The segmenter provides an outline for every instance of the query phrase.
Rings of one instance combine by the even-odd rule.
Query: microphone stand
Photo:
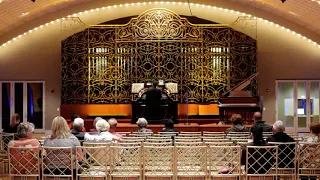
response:
[[[187,125],[190,125],[188,118],[188,92],[186,92],[186,114],[185,123],[183,124]]]

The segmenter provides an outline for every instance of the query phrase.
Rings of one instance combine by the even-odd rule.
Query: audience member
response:
[[[178,132],[174,127],[174,123],[172,119],[166,119],[164,123],[165,123],[165,127],[162,131],[161,129],[161,132]]]
[[[269,125],[265,123],[266,122],[262,120],[262,116],[260,112],[255,112],[253,117],[255,122],[255,124],[251,127],[250,132],[252,133],[257,127],[261,127],[263,128],[263,132],[272,132],[272,126]]]
[[[84,126],[84,120],[81,118],[76,118],[73,123],[73,130],[72,128],[71,132],[74,136],[78,138],[79,141],[83,141],[84,139],[85,133],[82,131]]]
[[[310,136],[306,136],[303,140],[303,142],[314,143],[320,143],[320,123],[312,123],[310,127],[311,134]]]
[[[147,121],[145,118],[139,118],[136,123],[138,127],[137,132],[148,133],[152,133],[154,132],[150,129],[147,129],[148,122]]]
[[[72,113],[71,117],[70,118],[70,124],[69,122],[68,127],[72,130],[73,129],[73,125],[74,121],[76,118],[80,118],[80,116],[76,113]],[[84,126],[82,129],[83,132],[86,132],[86,130]]]
[[[275,159],[271,158],[273,156],[273,152],[265,149],[258,149],[259,153],[256,152],[257,150],[253,148],[249,148],[248,151],[248,174],[264,174],[270,170],[271,170],[274,160]],[[261,126],[257,126],[252,132],[253,142],[246,144],[249,146],[266,146],[268,145],[265,141],[263,137],[263,127]],[[243,150],[242,154],[241,163],[246,166],[246,150]],[[264,155],[264,158],[261,158],[261,155]],[[265,168],[261,168],[261,165],[265,166],[263,167]],[[266,160],[270,160],[267,163]]]
[[[233,124],[233,127],[227,129],[225,132],[227,134],[231,132],[248,132],[249,130],[243,125],[243,121],[241,115],[239,114],[233,114],[230,119]]]
[[[17,133],[17,128],[20,123],[20,118],[19,114],[16,113],[12,115],[11,119],[10,124],[9,126],[4,128],[3,131],[5,133]]]
[[[98,120],[103,119],[100,117],[96,117],[93,122],[93,127],[95,128],[90,129],[90,132],[98,132],[96,128],[96,124]]]
[[[10,164],[14,165],[15,168],[12,168],[11,173],[19,173],[23,174],[34,173],[38,173],[34,167],[39,163],[36,157],[40,154],[40,146],[41,146],[38,140],[32,138],[33,133],[35,126],[31,123],[22,123],[18,125],[17,131],[17,135],[19,139],[20,140],[13,140],[8,144],[9,150],[9,154],[12,156]],[[21,147],[32,148],[27,150],[13,149],[9,149],[12,147]]]
[[[120,134],[116,132],[117,124],[117,120],[115,118],[111,118],[111,120],[110,118],[108,122],[110,126],[109,132],[114,135],[116,136],[121,140],[123,138],[121,134],[120,136]]]
[[[295,146],[296,145],[292,144],[289,146],[281,144],[279,145],[278,146],[279,150],[278,159],[279,157],[278,163],[278,167],[281,168],[288,168],[288,167],[292,168],[294,167],[294,163],[293,160],[295,157]],[[273,135],[269,136],[266,140],[266,142],[280,142],[282,143],[295,142],[295,140],[284,132],[285,130],[285,126],[284,124],[280,119],[273,124]]]
[[[303,149],[304,149],[303,157],[304,161],[300,162],[301,163],[303,168],[319,168],[320,156],[320,150],[317,145],[310,145],[307,150],[303,148],[307,148],[304,146],[300,147]],[[310,127],[311,135],[304,138],[303,141],[303,142],[310,143],[320,143],[320,123],[312,123]],[[301,180],[308,180],[308,179],[312,180],[316,180],[317,178],[317,176],[301,176]]]
[[[285,133],[284,134],[285,128],[285,127],[284,123],[280,120],[276,121],[273,125],[272,130],[273,128],[273,135],[269,136],[266,140],[266,142],[295,142],[295,140],[291,137]]]
[[[119,141],[120,139],[120,138],[114,135],[109,132],[110,127],[109,123],[105,120],[103,119],[99,119],[96,124],[96,128],[98,132],[98,134],[94,135],[88,134],[90,133],[85,133],[84,139],[87,141]]]
[[[20,123],[17,128],[17,135],[19,139],[20,140],[13,140],[7,145],[10,147],[39,147],[40,145],[39,141],[36,139],[34,139],[32,138],[35,126],[31,123]]]
[[[52,124],[52,132],[51,136],[45,139],[44,144],[45,147],[72,147],[72,151],[73,157],[79,158],[77,159],[82,162],[82,153],[81,149],[78,150],[79,156],[76,156],[76,146],[80,146],[81,145],[78,139],[72,134],[71,134],[70,130],[66,121],[63,117],[59,116],[58,116],[53,119]],[[47,155],[49,160],[50,159],[52,163],[47,165],[54,174],[60,174],[64,171],[64,174],[72,174],[66,169],[68,168],[64,166],[66,165],[61,164],[61,161],[67,161],[68,157],[67,154],[64,153],[54,154],[51,153]],[[46,174],[50,173],[46,168],[44,171],[45,175]],[[72,159],[74,161],[70,163],[75,163],[75,159]],[[76,171],[74,168],[74,173],[75,175]]]

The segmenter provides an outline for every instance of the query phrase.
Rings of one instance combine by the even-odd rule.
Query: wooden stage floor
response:
[[[216,132],[223,132],[227,129],[231,127],[233,126],[231,125],[222,125],[214,123],[210,124],[204,124],[200,125],[197,123],[191,123],[187,124],[183,123],[179,123],[174,126],[178,131],[191,132],[207,131]],[[118,123],[117,127],[117,131],[120,132],[133,132],[137,130],[137,126],[136,124],[126,123]],[[147,129],[152,129],[154,133],[158,133],[160,131],[164,128],[164,125],[160,124],[156,125],[148,125]],[[251,127],[251,125],[246,125],[247,127]]]

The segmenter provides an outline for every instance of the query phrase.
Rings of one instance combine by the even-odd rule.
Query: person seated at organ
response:
[[[84,120],[81,118],[76,118],[73,123],[73,130],[72,128],[71,132],[74,136],[78,138],[79,141],[83,141],[84,139],[85,133],[82,131],[84,126]]]
[[[49,137],[45,139],[44,143],[44,147],[72,147],[72,153],[74,158],[72,163],[76,163],[76,158],[80,161],[82,161],[83,154],[81,149],[78,149],[77,152],[79,156],[76,156],[76,146],[80,146],[81,145],[79,140],[72,134],[69,128],[66,120],[61,116],[58,116],[53,119],[51,130],[52,128],[52,133]],[[64,165],[60,165],[62,160],[66,160],[69,158],[68,155],[63,153],[55,154],[51,153],[47,155],[49,160],[50,158],[51,160],[50,164],[48,164],[48,169],[49,167],[50,171],[47,169],[44,170],[44,174],[48,174],[52,172],[55,174],[70,174],[72,173],[67,170],[69,168]],[[76,174],[76,169],[74,165],[73,173]],[[51,151],[54,152],[56,151]]]
[[[138,127],[138,128],[136,132],[147,133],[152,133],[154,132],[150,129],[147,129],[148,121],[144,118],[139,118],[136,123]]]
[[[165,119],[164,121],[165,127],[162,131],[161,129],[161,132],[178,132],[174,127],[174,121],[171,119]]]
[[[247,132],[249,131],[248,128],[247,128],[243,125],[243,121],[241,115],[239,114],[233,114],[230,119],[233,124],[233,127],[227,129],[225,132],[227,134],[231,132]]]
[[[155,118],[159,116],[159,114],[161,111],[160,107],[161,103],[162,92],[161,90],[157,88],[159,82],[157,81],[159,80],[153,80],[152,85],[147,91],[146,94],[146,109],[147,117],[151,118]]]
[[[114,135],[116,136],[121,140],[123,138],[121,134],[120,136],[120,134],[116,132],[117,124],[117,120],[115,118],[111,118],[111,120],[110,118],[108,122],[110,126],[109,132]]]
[[[97,121],[96,125],[95,125],[98,132],[98,134],[92,135],[88,133],[85,133],[84,140],[87,141],[119,141],[120,139],[120,138],[114,135],[109,132],[110,127],[109,123],[105,120],[103,119],[101,119]]]
[[[93,127],[95,128],[90,129],[90,132],[98,132],[96,128],[96,124],[98,120],[103,119],[100,117],[96,117],[93,122]]]
[[[73,123],[76,118],[80,118],[80,116],[76,113],[72,113],[70,120],[71,121],[68,125],[68,126],[72,131],[73,127]],[[86,130],[84,126],[82,129],[83,132],[86,132]]]

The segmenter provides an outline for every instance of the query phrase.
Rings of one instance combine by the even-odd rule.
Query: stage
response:
[[[187,124],[183,123],[178,123],[180,124],[175,124],[175,129],[176,129],[180,132],[195,132],[204,131],[219,132],[223,132],[227,129],[233,126],[231,125],[222,125],[214,123],[210,124],[204,124],[200,125],[197,123],[191,123]],[[136,124],[126,123],[118,123],[117,130],[119,132],[132,132],[136,131],[138,127],[137,126]],[[154,133],[158,133],[160,131],[164,128],[164,125],[159,125],[148,125],[147,128],[152,130]],[[246,127],[250,128],[252,126],[250,125],[246,125]]]
[[[232,124],[221,124],[217,122],[220,122],[216,119],[189,119],[188,121],[184,119],[178,119],[179,123],[174,125],[174,126],[180,133],[181,131],[190,132],[208,131],[215,132],[223,132],[227,129],[233,126]],[[132,132],[136,131],[138,127],[137,126],[136,124],[130,124],[131,120],[129,119],[118,119],[117,131],[120,132]],[[160,131],[164,128],[164,124],[150,124],[146,127],[149,129],[152,129],[154,133],[156,133]],[[93,128],[93,119],[84,119],[85,129],[89,130]],[[250,125],[244,125],[249,128],[252,126]],[[71,120],[67,120],[68,124]]]

